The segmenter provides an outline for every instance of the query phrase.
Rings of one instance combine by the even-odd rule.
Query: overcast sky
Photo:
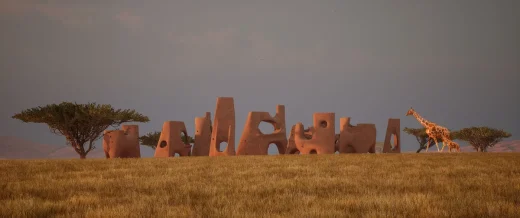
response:
[[[148,116],[152,122],[140,125],[141,134],[161,129],[163,121],[184,120],[192,136],[194,131],[194,118],[210,111],[214,115],[216,96],[235,97],[237,145],[248,111],[266,111],[274,113],[277,104],[285,104],[287,112],[287,127],[299,121],[307,126],[312,124],[312,112],[336,112],[336,132],[339,132],[339,117],[352,117],[353,123],[376,123],[379,141],[383,141],[388,118],[401,118],[401,127],[420,127],[418,121],[404,115],[411,106],[427,119],[452,129],[474,126],[487,126],[504,129],[513,134],[512,139],[520,139],[519,99],[520,65],[520,0],[340,0],[332,1],[296,0],[284,1],[209,0],[135,1],[59,1],[0,0],[0,135],[21,137],[38,143],[64,145],[64,137],[52,135],[44,124],[26,124],[10,117],[26,108],[65,101],[108,103],[118,108],[132,108]],[[417,144],[414,137],[402,134],[403,150],[416,150]]]

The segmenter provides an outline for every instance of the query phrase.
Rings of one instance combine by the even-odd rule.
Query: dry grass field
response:
[[[0,217],[225,217],[520,217],[520,153],[474,153],[442,154],[430,153],[426,154],[367,154],[286,156],[193,157],[161,159],[147,158],[140,159],[34,160],[0,160]]]

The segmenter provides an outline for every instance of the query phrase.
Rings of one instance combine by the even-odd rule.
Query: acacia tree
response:
[[[151,148],[155,150],[159,141],[161,133],[162,132],[156,131],[154,132],[150,132],[140,137],[139,136],[140,144],[151,147]],[[191,136],[187,136],[183,134],[181,137],[181,139],[185,144],[189,144],[194,143],[194,140]]]
[[[140,144],[143,145],[150,147],[155,150],[157,146],[158,140],[159,142],[160,134],[161,132],[156,131],[154,132],[150,132],[145,135],[139,137]]]
[[[51,132],[56,134],[65,136],[67,143],[73,147],[75,151],[79,154],[81,159],[85,159],[87,155],[91,150],[95,149],[94,142],[101,137],[104,130],[111,126],[116,127],[125,122],[148,122],[149,118],[130,109],[121,110],[112,108],[112,106],[107,104],[98,104],[94,103],[80,104],[68,102],[63,102],[59,104],[53,104],[31,108],[14,115],[12,118],[20,120],[26,123],[43,123],[47,124]],[[85,150],[84,146],[88,141],[88,146]]]
[[[435,144],[434,140],[429,138],[428,134],[426,132],[426,128],[410,128],[406,127],[402,130],[406,133],[415,136],[417,141],[419,144],[419,148],[416,152],[416,153],[420,153],[421,151],[426,149],[427,147],[431,147],[435,145]],[[452,132],[450,132],[450,137],[455,140],[456,135]],[[437,138],[438,143],[439,143],[443,142],[443,138]]]
[[[433,140],[429,140],[428,136],[425,131],[425,128],[410,128],[406,127],[402,130],[406,133],[415,136],[417,141],[419,144],[419,148],[416,152],[416,153],[420,153],[422,150],[427,148],[428,142],[430,147],[435,144]]]
[[[487,147],[492,147],[502,140],[503,138],[507,138],[511,137],[511,134],[500,129],[496,129],[482,126],[483,127],[475,127],[465,128],[455,132],[456,137],[461,140],[469,142],[472,147],[478,152],[487,152]]]

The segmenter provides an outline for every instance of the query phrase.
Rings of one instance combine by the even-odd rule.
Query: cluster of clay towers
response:
[[[195,117],[195,125],[194,146],[186,145],[181,139],[181,134],[188,136],[185,123],[181,121],[168,121],[164,122],[160,137],[153,157],[173,157],[176,153],[180,156],[223,156],[246,155],[267,155],[270,143],[276,145],[279,154],[324,154],[345,153],[375,153],[376,135],[376,126],[372,124],[360,124],[356,126],[350,125],[350,117],[340,117],[340,130],[338,135],[335,131],[335,113],[313,113],[313,126],[306,128],[300,122],[292,126],[288,139],[285,117],[285,105],[276,105],[276,113],[273,117],[267,112],[259,112],[255,111],[249,112],[237,149],[235,151],[235,118],[234,99],[230,97],[217,97],[215,113],[212,123],[210,112],[206,112],[205,117]],[[103,146],[107,158],[140,157],[138,126],[134,125],[122,125],[122,130],[107,130],[104,135]],[[400,119],[389,119],[382,153],[400,153]],[[267,122],[274,127],[273,133],[264,133],[260,131],[259,126],[261,122]],[[227,143],[226,149],[220,149],[223,142]]]
[[[406,114],[406,116],[410,116],[410,115],[414,116],[421,125],[426,128],[426,132],[428,136],[428,138],[434,141],[438,152],[443,152],[445,146],[448,146],[449,153],[453,151],[460,152],[460,146],[455,142],[451,140],[450,132],[447,128],[434,123],[427,120],[421,116],[411,107]],[[443,144],[442,149],[439,149],[438,143],[438,139],[442,139]],[[427,152],[429,148],[430,143],[428,141],[426,151]]]

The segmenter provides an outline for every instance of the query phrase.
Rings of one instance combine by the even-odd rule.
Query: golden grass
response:
[[[159,159],[149,158],[138,159],[44,160],[0,160],[0,217],[241,217],[520,217],[520,153],[473,153],[429,154],[368,154],[277,156],[197,157]]]

